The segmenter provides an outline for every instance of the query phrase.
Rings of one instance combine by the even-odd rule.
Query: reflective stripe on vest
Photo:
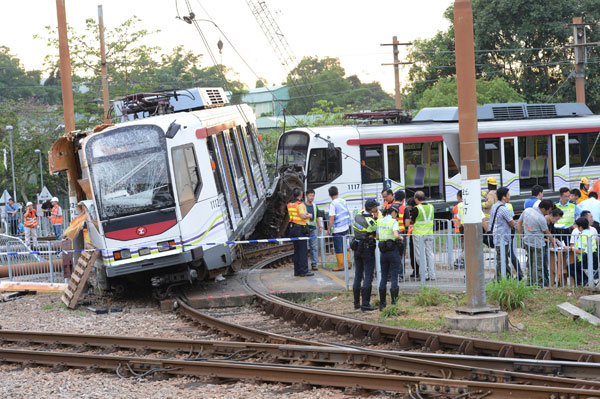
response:
[[[395,239],[393,226],[394,227],[395,220],[389,216],[387,216],[377,221],[377,232],[379,241],[395,240]]]
[[[555,204],[557,208],[563,211],[563,217],[559,221],[555,223],[554,227],[563,229],[572,226],[575,222],[575,204],[569,202],[565,205],[563,205],[559,202]]]
[[[511,217],[514,217],[515,213],[514,214],[514,209],[511,203],[506,203],[506,207],[509,211]]]
[[[398,222],[399,226],[399,231],[402,233],[406,231],[406,228],[404,224],[404,215],[406,207],[405,205],[401,205],[399,209],[398,217],[396,218]]]
[[[460,233],[460,227],[462,224],[463,215],[464,211],[464,207],[462,202],[459,202],[453,209],[453,221],[456,233]]]
[[[587,229],[587,230],[582,231],[578,238],[581,242],[580,247],[583,249],[584,253],[589,254],[588,242],[591,240],[592,244],[592,253],[596,252],[597,250],[597,245],[596,238],[591,230]],[[578,258],[581,262],[582,258],[582,254],[578,254]],[[587,269],[587,265],[583,266]],[[587,237],[591,237],[591,239],[589,238]]]
[[[346,226],[350,224],[350,216],[345,199],[337,198],[331,202],[333,203],[335,210],[335,215],[333,227],[338,228]]]
[[[51,217],[50,217],[52,225],[62,225],[63,223],[63,218],[62,214],[59,214],[61,208],[57,205],[52,208],[51,213]]]
[[[361,213],[356,214],[354,218],[353,229],[357,232],[367,233],[372,233],[376,231],[377,225],[371,214],[367,215],[364,214],[365,210],[364,209],[359,212]]]
[[[415,221],[413,230],[413,234],[420,235],[433,235],[434,220],[433,222],[434,214],[434,210],[433,205],[429,204],[420,204],[416,206],[418,210],[419,208],[419,213]]]
[[[312,226],[316,226],[317,224],[317,219],[318,209],[315,203],[312,204],[312,209],[313,211],[311,219],[308,219],[307,224],[307,225]]]
[[[32,211],[26,211],[24,215],[24,219],[23,223],[25,227],[32,228],[36,228],[38,224],[37,218],[36,215],[35,210],[30,210]]]
[[[289,222],[292,223],[300,225],[306,225],[306,220],[301,218],[299,212],[300,205],[302,205],[302,201],[297,201],[293,203],[291,202],[287,204],[287,208],[289,216]]]

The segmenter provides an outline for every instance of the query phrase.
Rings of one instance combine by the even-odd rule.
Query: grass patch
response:
[[[508,278],[504,277],[498,281],[496,280],[491,281],[486,285],[486,289],[488,300],[498,303],[501,308],[506,311],[511,311],[518,308],[525,310],[526,306],[526,301],[533,297],[534,287],[527,285],[525,280],[519,280],[515,278]]]
[[[53,304],[46,304],[42,305],[41,309],[44,310],[50,310],[54,308],[56,306]]]
[[[429,307],[430,306],[437,306],[443,302],[447,302],[448,298],[442,295],[441,290],[437,287],[421,287],[420,291],[415,297],[414,301],[416,305]]]
[[[380,318],[385,320],[394,317],[402,316],[407,315],[411,312],[410,311],[408,307],[397,302],[396,304],[386,307],[380,314]]]

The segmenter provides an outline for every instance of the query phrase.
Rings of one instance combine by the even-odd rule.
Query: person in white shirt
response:
[[[582,218],[587,218],[588,222],[589,229],[595,237],[598,237],[598,233],[597,229],[593,226],[595,224],[594,221],[593,217],[590,211],[584,211],[580,214]],[[577,239],[581,231],[577,228],[575,228],[572,233],[571,235],[571,239],[570,243],[571,245],[575,245],[577,241]]]
[[[344,258],[343,241],[348,234],[351,220],[349,211],[345,200],[339,197],[339,193],[337,187],[333,186],[327,190],[332,201],[331,201],[329,209],[329,234],[333,236],[334,249],[335,249],[337,265],[332,271],[340,271],[344,270]],[[347,259],[350,260],[350,252],[348,251]]]
[[[600,202],[598,199],[598,194],[594,192],[590,192],[589,198],[579,203],[579,207],[580,207],[582,211],[590,211],[592,215],[594,220],[600,221]]]

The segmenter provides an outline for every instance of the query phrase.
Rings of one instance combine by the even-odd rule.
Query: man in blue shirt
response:
[[[10,235],[16,236],[18,232],[18,222],[19,218],[18,211],[18,206],[14,202],[14,201],[11,197],[5,207],[5,211],[6,211],[9,230]]]
[[[524,205],[524,209],[531,208],[536,208],[539,204],[543,197],[543,187],[539,185],[536,185],[532,187],[532,197],[531,197],[525,201]]]

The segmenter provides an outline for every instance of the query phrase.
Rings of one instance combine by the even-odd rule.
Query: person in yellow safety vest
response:
[[[591,276],[587,276],[588,264],[588,257],[592,255],[592,264],[593,274],[597,274],[598,268],[597,243],[598,236],[590,229],[588,218],[584,217],[579,217],[575,223],[579,232],[580,232],[576,239],[576,241],[573,245],[577,258],[574,263],[569,265],[569,276],[575,280],[575,285],[587,285],[588,281]],[[590,242],[591,244],[591,252],[590,249]]]
[[[57,197],[52,197],[51,202],[52,206],[50,218],[53,229],[55,234],[56,240],[61,240],[62,234],[63,216],[63,212],[61,208],[58,203],[59,201]]]
[[[349,233],[349,230],[351,222],[350,214],[345,200],[338,197],[339,193],[336,186],[332,186],[327,190],[332,201],[331,201],[329,209],[329,232],[333,237],[334,250],[336,254],[337,266],[331,271],[344,271],[344,241]],[[347,250],[348,268],[351,269],[350,256],[350,252]]]
[[[483,196],[485,200],[482,204],[482,209],[484,213],[484,217],[486,221],[489,219],[489,215],[492,207],[498,201],[497,196],[497,181],[495,177],[488,177],[486,181],[488,185],[488,192],[486,193],[482,192],[482,196]]]
[[[303,194],[301,188],[294,188],[292,194],[295,199],[295,201],[288,202],[287,207],[289,218],[289,237],[293,238],[306,237],[308,232],[307,229],[307,222],[310,218],[310,214],[307,213],[304,203],[302,201]],[[307,244],[307,240],[293,240],[294,252],[293,258],[294,262],[294,276],[302,277],[311,276],[315,274],[308,271]]]
[[[590,190],[590,182],[588,178],[584,177],[580,179],[580,197],[577,201],[577,205],[578,204],[587,199],[588,199]]]
[[[385,211],[386,214],[383,218],[377,221],[377,240],[379,240],[381,278],[379,286],[379,291],[380,301],[379,310],[383,310],[386,306],[386,298],[388,274],[391,272],[391,280],[390,293],[392,305],[396,304],[399,292],[398,281],[398,271],[400,264],[400,258],[397,240],[403,241],[403,237],[399,234],[399,227],[396,218],[399,212],[399,204],[393,204]]]
[[[37,235],[37,231],[38,221],[36,211],[33,207],[32,202],[27,202],[25,211],[24,216],[24,222],[23,222],[25,230],[25,244],[31,246],[38,246]]]
[[[306,191],[305,205],[306,207],[306,212],[310,214],[311,216],[307,223],[309,232],[308,231],[309,237],[315,237],[320,236],[323,231],[321,219],[322,217],[322,213],[314,202],[315,196],[315,192],[312,188]],[[308,249],[311,261],[311,270],[318,270],[317,262],[318,260],[318,238],[311,238],[308,242]]]
[[[460,248],[464,247],[463,246],[464,236],[463,237],[464,231],[463,221],[464,211],[464,205],[462,197],[462,190],[459,190],[456,195],[458,203],[454,206],[452,210],[453,214],[453,225],[456,234],[459,234]],[[461,249],[459,256],[454,263],[454,268],[464,268],[464,254]]]
[[[375,251],[376,245],[375,238],[377,226],[376,216],[379,212],[379,205],[375,199],[370,199],[365,202],[365,208],[355,215],[353,225],[354,239],[350,247],[354,250],[355,271],[353,287],[354,303],[354,308],[364,311],[371,311],[376,309],[370,305],[373,276],[375,265]],[[360,300],[362,294],[362,306]]]
[[[436,280],[435,262],[433,250],[434,236],[433,238],[434,228],[434,218],[435,214],[433,205],[425,203],[426,198],[423,191],[417,191],[414,197],[416,205],[411,212],[411,222],[413,226],[413,237],[418,237],[415,243],[415,256],[421,273],[425,273],[425,280]]]
[[[554,229],[553,234],[558,236],[559,240],[563,241],[568,247],[569,243],[569,239],[575,223],[576,217],[576,211],[577,205],[571,202],[570,201],[570,190],[566,186],[559,189],[559,201],[554,205],[563,212],[563,216],[554,224]]]

